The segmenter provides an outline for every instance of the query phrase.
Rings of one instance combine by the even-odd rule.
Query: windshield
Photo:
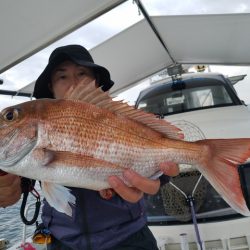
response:
[[[139,100],[138,107],[143,109],[148,112],[156,114],[165,115],[190,111],[198,109],[209,108],[221,106],[233,105],[234,101],[232,95],[221,82],[213,79],[208,80],[208,79],[200,81],[201,80],[190,79],[192,80],[181,81],[174,83],[169,83],[165,85],[162,85],[148,93]]]

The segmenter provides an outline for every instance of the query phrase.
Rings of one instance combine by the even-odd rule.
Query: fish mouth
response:
[[[32,125],[31,136],[28,137],[24,135],[26,135],[27,134],[23,134],[23,131],[19,129],[15,129],[10,132],[5,138],[1,140],[0,145],[0,169],[1,167],[5,168],[10,167],[14,165],[24,158],[25,156],[31,152],[31,151],[35,146],[37,142],[37,132],[36,128]]]

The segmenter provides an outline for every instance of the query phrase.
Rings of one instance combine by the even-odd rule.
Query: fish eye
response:
[[[14,109],[10,110],[6,110],[3,114],[3,118],[7,121],[11,121],[15,120],[18,116],[18,111],[17,109]]]

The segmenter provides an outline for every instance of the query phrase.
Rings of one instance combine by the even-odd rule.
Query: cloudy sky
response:
[[[90,49],[116,34],[124,29],[141,20],[144,17],[138,13],[137,6],[130,0],[117,8],[95,20],[53,44],[19,64],[0,75],[0,78],[4,80],[4,84],[0,87],[2,89],[17,90],[21,88],[35,80],[41,72],[47,63],[49,55],[53,49],[59,46],[69,44],[81,44]],[[143,3],[150,15],[175,15],[198,14],[241,13],[250,13],[250,0],[185,0],[142,0]],[[212,66],[210,70],[223,73],[229,76],[241,74],[250,74],[250,70],[249,67],[220,67]],[[248,75],[243,82],[236,84],[236,89],[241,98],[250,104],[250,83]],[[13,103],[22,101],[24,99],[7,97],[0,96],[1,100],[0,105],[0,109]],[[127,92],[122,95],[125,99],[134,100],[142,87],[136,87],[131,92]]]

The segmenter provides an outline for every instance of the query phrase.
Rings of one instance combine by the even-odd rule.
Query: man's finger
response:
[[[125,200],[134,203],[139,201],[143,196],[143,192],[134,187],[128,187],[121,179],[116,176],[110,176],[108,179],[108,181],[111,186],[117,194],[123,198]]]
[[[173,162],[163,162],[165,163],[161,163],[160,166],[161,172],[162,170],[164,174],[170,176],[172,176],[173,177],[178,175],[179,173],[179,169],[178,164],[177,164]]]
[[[115,195],[115,191],[113,189],[109,188],[108,189],[104,189],[99,191],[100,196],[104,199],[109,200]]]
[[[124,178],[125,178],[127,182],[131,184],[131,186],[135,187],[141,191],[147,194],[154,194],[158,192],[160,185],[160,184],[159,180],[152,180],[146,177],[144,177],[140,175],[134,171],[130,169],[128,169],[124,171]]]

